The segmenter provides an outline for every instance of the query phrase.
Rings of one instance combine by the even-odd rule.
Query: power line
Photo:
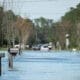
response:
[[[59,1],[57,0],[13,0],[13,4],[15,2],[19,2],[17,3],[22,2],[50,2]],[[12,2],[10,0],[6,0],[5,2]]]

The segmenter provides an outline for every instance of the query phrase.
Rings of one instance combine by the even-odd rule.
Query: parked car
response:
[[[40,49],[42,51],[48,51],[49,49],[48,44],[43,44]]]
[[[40,50],[41,46],[41,44],[36,45],[32,46],[32,49],[35,50]]]
[[[52,49],[52,46],[48,44],[40,44],[32,46],[32,49],[35,50],[41,50],[44,51],[42,50],[47,51]]]

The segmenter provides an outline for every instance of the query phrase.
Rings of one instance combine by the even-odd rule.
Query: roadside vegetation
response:
[[[56,22],[53,22],[55,21],[51,19],[47,19],[43,17],[41,17],[37,19],[31,20],[28,18],[25,19],[23,18],[19,15],[15,15],[11,10],[4,12],[4,11],[3,7],[0,7],[0,47],[4,47],[5,48],[13,44],[12,43],[13,41],[15,44],[19,44],[20,43],[25,45],[27,44],[31,46],[37,44],[43,44],[51,42],[55,45],[56,48],[56,44],[58,41],[61,47],[61,49],[66,49],[65,43],[66,39],[65,35],[68,34],[69,34],[69,38],[70,42],[69,46],[70,50],[71,48],[75,48],[80,49],[80,5],[79,3],[76,7],[76,8],[71,7],[70,10],[71,11],[66,12],[65,15],[63,15],[60,21]]]

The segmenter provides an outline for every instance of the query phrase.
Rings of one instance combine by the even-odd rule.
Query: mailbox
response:
[[[19,49],[17,48],[11,48],[10,47],[9,52],[12,56],[16,56],[17,53],[19,53]]]

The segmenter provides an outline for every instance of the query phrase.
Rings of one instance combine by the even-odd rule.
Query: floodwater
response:
[[[2,77],[1,75],[0,80],[80,80],[80,53],[79,51],[75,52],[69,51],[23,51],[22,55],[21,56],[17,55],[14,59],[14,70],[10,71],[8,67],[8,60],[6,55],[6,57],[2,59]]]

